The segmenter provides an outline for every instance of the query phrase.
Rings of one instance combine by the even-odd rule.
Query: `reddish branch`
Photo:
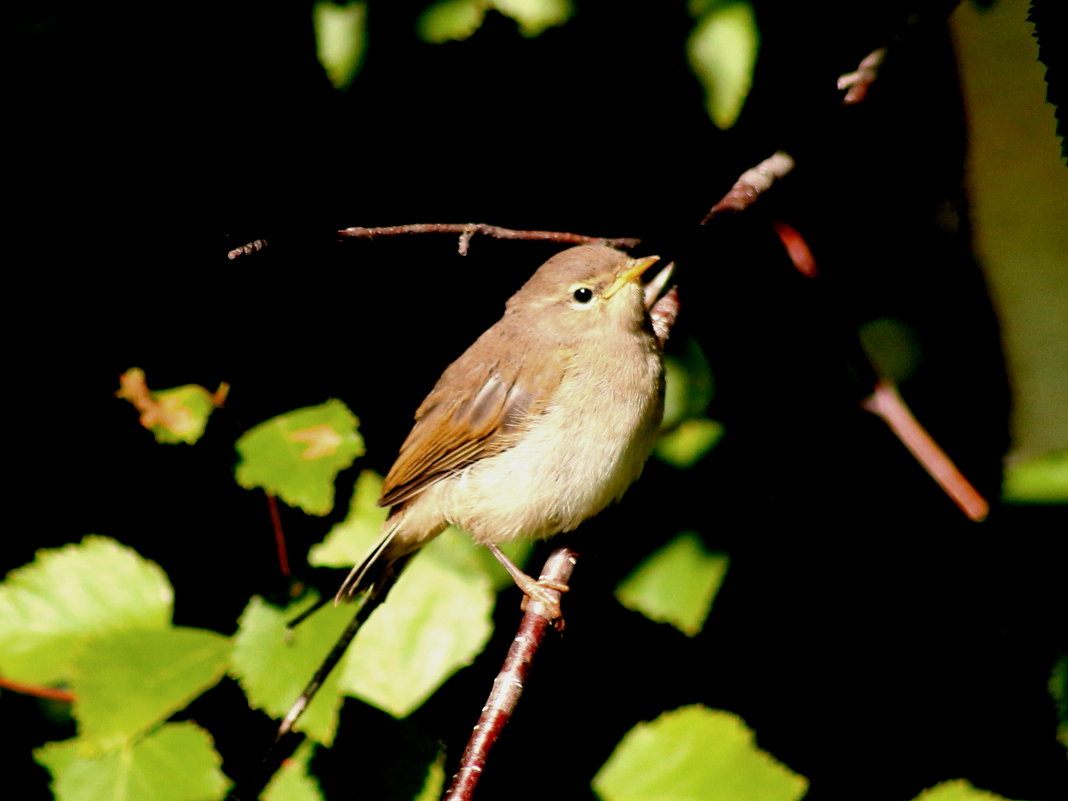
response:
[[[461,759],[460,766],[443,801],[470,801],[485,766],[490,751],[516,708],[534,657],[552,623],[544,604],[530,600],[514,641],[507,655]],[[567,585],[578,554],[565,547],[555,549],[546,562],[541,577],[548,584]],[[555,597],[559,602],[560,592],[547,588]]]
[[[913,415],[896,388],[891,382],[880,380],[876,385],[872,394],[862,402],[863,408],[883,419],[907,448],[946,493],[970,519],[977,522],[985,519],[989,511],[989,504],[960,471],[948,456]]]
[[[860,63],[857,70],[839,77],[837,83],[838,90],[847,92],[842,100],[842,105],[854,105],[863,102],[866,97],[871,86],[875,81],[878,75],[878,71],[885,59],[887,48],[883,47],[877,49],[864,58]]]
[[[791,172],[795,165],[794,159],[784,151],[778,151],[754,167],[744,172],[725,196],[713,206],[701,223],[704,224],[716,216],[726,211],[737,212],[743,211],[750,206],[777,181]]]
[[[287,579],[291,576],[287,547],[276,496],[271,492],[266,493],[268,506],[275,542],[280,571],[283,577]]]

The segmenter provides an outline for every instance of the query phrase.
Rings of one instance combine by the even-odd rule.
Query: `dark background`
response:
[[[954,56],[941,25],[914,34],[894,55],[868,104],[842,111],[833,81],[896,31],[904,3],[756,4],[763,42],[752,94],[738,127],[723,134],[708,121],[682,46],[693,24],[682,5],[579,2],[573,20],[530,41],[494,13],[466,43],[422,44],[412,34],[416,3],[371,3],[367,61],[350,91],[332,90],[316,60],[307,4],[228,3],[210,7],[40,3],[21,7],[7,36],[12,222],[7,297],[15,484],[0,569],[27,563],[35,551],[96,533],[114,537],[163,565],[177,589],[176,622],[231,632],[250,593],[281,594],[265,502],[232,482],[234,438],[273,414],[340,396],[361,418],[369,456],[357,465],[386,469],[419,401],[445,365],[498,316],[504,300],[555,247],[477,239],[464,259],[448,236],[333,244],[337,226],[471,221],[644,239],[640,252],[678,259],[683,308],[674,345],[696,337],[711,360],[717,390],[709,414],[726,425],[726,440],[696,468],[683,474],[655,461],[623,505],[583,527],[565,638],[546,649],[522,708],[487,770],[481,794],[493,798],[589,797],[588,782],[627,728],[670,707],[698,701],[741,714],[770,753],[812,781],[808,799],[911,799],[922,787],[960,776],[1012,799],[1064,799],[1068,773],[1046,684],[1055,656],[1066,648],[1062,508],[997,506],[982,527],[966,521],[881,424],[856,406],[867,390],[851,368],[857,324],[882,316],[906,322],[922,345],[922,359],[902,388],[914,411],[986,496],[996,499],[1008,436],[1009,393],[994,316],[972,247],[963,178],[965,126]],[[445,738],[455,760],[510,637],[516,606],[506,597],[488,651],[407,722],[395,724],[351,701],[337,746],[317,760],[330,799],[361,786],[368,797],[386,797],[392,740]],[[732,566],[704,633],[694,641],[621,610],[610,590],[650,549],[683,528],[699,529],[709,546],[730,552]],[[152,387],[231,382],[231,399],[196,447],[157,445],[113,393],[122,370],[142,366]],[[224,683],[190,711],[213,732],[232,777],[249,769],[270,737],[270,723],[247,711],[236,688]],[[742,171],[782,147],[800,162],[792,179],[750,212],[700,228],[696,224]],[[5,744],[12,780],[43,788],[47,775],[30,760],[28,747],[72,732],[42,719],[34,701],[4,693]],[[804,232],[825,275],[814,283],[793,272],[768,224],[779,216]],[[297,559],[345,510],[323,522],[282,510]],[[260,235],[272,239],[269,251],[231,263],[225,251]],[[367,744],[362,722],[394,733]],[[301,575],[330,589],[338,575]],[[338,498],[346,498],[356,470],[344,474]]]

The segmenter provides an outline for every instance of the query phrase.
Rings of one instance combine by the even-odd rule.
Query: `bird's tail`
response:
[[[393,545],[400,523],[399,519],[394,521],[363,560],[352,569],[335,595],[335,605],[352,600],[370,590],[372,597],[380,597],[392,584],[406,561],[406,554],[397,552]]]

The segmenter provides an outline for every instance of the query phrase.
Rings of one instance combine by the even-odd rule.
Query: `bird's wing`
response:
[[[437,481],[480,459],[496,454],[510,447],[528,422],[542,413],[558,386],[568,361],[565,349],[552,347],[530,348],[521,346],[518,338],[496,337],[492,351],[484,346],[490,338],[488,332],[447,369],[416,412],[416,423],[401,447],[399,455],[386,477],[379,506],[392,506],[411,498]]]

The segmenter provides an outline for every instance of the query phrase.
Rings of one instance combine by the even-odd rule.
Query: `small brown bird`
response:
[[[662,415],[664,383],[661,351],[666,332],[662,318],[650,317],[647,300],[639,278],[659,257],[633,259],[609,246],[576,246],[551,257],[507,302],[505,314],[446,370],[416,412],[416,421],[386,479],[379,505],[392,507],[378,543],[343,583],[335,599],[338,603],[370,590],[376,597],[388,588],[408,557],[452,523],[465,529],[500,558],[527,595],[546,600],[537,583],[513,567],[496,546],[516,538],[542,538],[573,529],[620,497],[639,475],[655,441]]]

